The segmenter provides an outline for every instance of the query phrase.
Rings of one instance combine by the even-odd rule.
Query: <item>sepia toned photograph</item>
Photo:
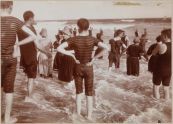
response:
[[[173,124],[172,105],[172,30],[173,0],[1,0],[1,20],[0,32],[1,60],[1,124],[29,123],[46,123],[50,124],[69,123],[77,124],[90,123],[115,123],[133,124],[154,123],[152,124],[162,123]]]

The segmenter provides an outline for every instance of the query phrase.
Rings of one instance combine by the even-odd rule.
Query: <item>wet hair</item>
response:
[[[82,18],[77,21],[77,25],[81,31],[88,30],[89,26],[89,21],[87,19],[83,18]]]
[[[119,29],[115,31],[117,32],[114,33],[114,37],[115,37],[119,35],[124,32],[123,30]]]
[[[13,1],[0,1],[1,7],[2,9],[6,9],[13,5]]]
[[[59,35],[55,35],[56,39],[59,41],[60,40],[60,36]]]
[[[156,37],[156,41],[159,42],[163,42],[163,37],[160,35]]]
[[[97,33],[96,36],[96,38],[101,40],[102,33],[101,35],[101,33]]]
[[[170,40],[171,38],[171,29],[165,29],[161,31],[161,34],[168,37]]]
[[[61,30],[59,30],[58,35],[63,35],[65,33]]]
[[[25,11],[23,15],[24,21],[28,21],[29,19],[34,17],[34,13],[31,11],[26,11],[26,13]]]

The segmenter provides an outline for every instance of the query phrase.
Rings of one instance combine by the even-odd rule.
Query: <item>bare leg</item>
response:
[[[34,79],[33,78],[29,78],[28,81],[28,96],[31,97],[32,95],[33,89]]]
[[[92,120],[92,116],[93,108],[93,96],[87,96],[87,118],[90,120]]]
[[[1,116],[4,114],[2,110],[3,102],[4,101],[3,98],[4,95],[3,88],[1,88]]]
[[[18,120],[16,119],[11,120],[10,116],[12,108],[13,100],[13,93],[6,93],[5,96],[5,106],[6,104],[5,111],[5,122],[6,124],[13,123]]]
[[[153,95],[156,99],[160,99],[160,95],[159,91],[160,85],[153,85]]]
[[[76,100],[77,112],[78,115],[81,116],[81,106],[82,94],[77,94],[76,96]]]
[[[165,100],[169,100],[170,99],[169,90],[169,86],[164,86],[164,98]]]
[[[112,67],[109,67],[108,70],[109,74],[112,70]]]

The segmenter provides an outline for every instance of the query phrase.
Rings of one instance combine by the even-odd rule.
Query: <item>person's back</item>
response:
[[[141,47],[139,45],[140,39],[137,37],[136,37],[133,42],[135,43],[131,45],[127,48],[127,75],[130,75],[139,76],[140,69],[139,60],[142,53],[143,52]]]
[[[116,40],[116,41],[113,39],[112,38],[109,42],[109,43],[111,46],[111,52],[115,54],[120,54],[120,50],[122,45],[123,44],[121,40]]]
[[[77,113],[80,117],[81,115],[81,104],[83,88],[83,82],[85,85],[85,93],[87,100],[87,108],[88,114],[87,112],[87,117],[90,121],[92,119],[93,103],[94,88],[93,87],[94,76],[93,65],[94,60],[102,56],[105,49],[107,49],[109,48],[97,39],[90,36],[88,36],[89,21],[87,19],[83,18],[82,18],[77,21],[77,25],[79,28],[79,34],[78,36],[67,39],[67,42],[65,42],[58,47],[57,51],[66,55],[70,56],[74,59],[76,63],[74,69],[74,76],[76,91],[76,103]],[[92,51],[94,50],[94,46],[98,46],[104,48],[101,52],[92,58]],[[71,52],[65,49],[68,48],[68,47],[73,50],[74,50],[75,54],[75,55]]]
[[[158,55],[156,54],[157,55],[152,55],[153,50],[157,47],[157,43],[153,43],[155,44],[152,44],[149,48],[147,52],[147,55],[150,56],[151,54],[151,56],[148,62],[148,71],[153,72],[155,72],[156,68],[157,61]]]
[[[172,45],[171,40],[172,33],[171,29],[163,29],[161,32],[161,36],[163,43],[157,45],[157,47],[153,50],[153,54],[156,55],[157,53],[158,57],[156,63],[156,69],[154,73],[153,74],[153,82],[154,86],[153,95],[156,99],[160,99],[160,95],[159,91],[160,85],[161,84],[163,85],[164,93],[164,98],[165,100],[169,100],[170,98],[170,91],[169,91],[171,80],[172,75],[171,68],[171,43]]]
[[[1,18],[1,57],[11,57],[13,52],[13,48],[15,44],[16,40],[16,35],[17,33],[23,25],[23,23],[18,19],[14,17],[10,16],[4,16],[2,17]]]
[[[21,57],[20,60],[20,66],[22,66],[22,67],[26,65],[24,64],[29,64],[34,61],[37,56],[37,52],[36,47],[34,43],[35,42],[31,42],[24,45],[21,45],[20,48]],[[21,30],[18,32],[18,37],[19,41],[20,41],[28,37],[28,34]],[[31,27],[27,27],[33,32],[34,32],[35,35],[36,33],[36,32],[33,26]]]
[[[70,38],[67,41],[69,45],[70,48],[73,49],[74,49],[76,58],[80,61],[81,64],[85,64],[91,61],[92,57],[92,51],[94,50],[94,46],[98,46],[97,45],[99,41],[99,40],[93,37],[89,36],[78,36]]]
[[[157,63],[159,68],[158,71],[160,74],[164,74],[168,75],[171,74],[171,51],[172,47],[171,49],[172,45],[171,47],[171,42],[166,42],[168,43],[165,43],[167,47],[167,51],[163,54],[160,54],[158,57],[158,61],[159,59],[158,63]]]
[[[16,56],[18,45],[21,45],[17,43],[16,42],[16,36],[19,30],[23,30],[27,32],[27,30],[25,26],[23,26],[23,22],[16,18],[12,16],[11,15],[12,10],[13,6],[13,1],[0,1],[1,17],[1,78],[1,87],[2,93],[4,90],[5,94],[4,95],[5,97],[2,102],[5,103],[4,109],[4,113],[2,113],[4,116],[4,123],[8,124],[13,123],[14,123],[18,120],[10,115],[12,110],[13,99],[14,85],[16,74],[17,60]],[[30,38],[35,38],[31,36],[32,37],[28,37],[22,41],[20,42],[25,43],[29,42]]]
[[[127,54],[131,57],[140,57],[140,53],[142,53],[142,48],[138,45],[132,44],[134,45],[130,45],[127,52],[129,53]]]
[[[28,43],[24,45],[20,46],[21,56],[26,57],[27,60],[29,56],[30,59],[30,57],[35,56],[37,52],[36,47],[34,43],[35,42],[32,42]],[[28,34],[21,30],[18,32],[18,37],[19,41],[24,39],[29,36],[28,35]],[[36,32],[33,26],[31,27],[27,27],[32,31],[33,31],[34,34],[36,34]]]

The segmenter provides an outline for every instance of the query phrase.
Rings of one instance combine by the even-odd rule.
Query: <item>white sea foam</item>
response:
[[[48,22],[40,22],[35,26],[38,33],[39,32],[41,31],[41,28],[46,28],[48,30],[48,34],[51,40],[53,41],[55,40],[55,36],[58,32],[58,30],[60,30],[61,28],[61,30],[67,25],[65,21],[63,22],[49,22],[49,24],[46,23]],[[130,27],[132,27],[135,25],[133,24],[118,24],[114,23],[104,24],[94,23],[90,25],[92,26],[90,27],[94,27],[93,28],[97,33],[100,29],[107,30],[112,30],[113,32],[114,28],[118,29],[122,29]],[[72,24],[69,26],[73,27],[77,27],[76,24]]]
[[[108,65],[107,54],[105,54],[103,60],[98,60],[94,66],[94,71],[95,77],[94,81],[95,93],[94,99],[95,99],[94,105],[95,105],[93,116],[97,123],[117,123],[115,122],[137,123],[137,124],[146,122],[147,123],[157,123],[159,119],[163,123],[171,122],[172,111],[171,100],[165,103],[163,99],[156,101],[151,98],[152,94],[152,75],[147,70],[147,63],[143,61],[140,61],[140,77],[131,76],[127,76],[126,71],[126,58],[124,55],[121,59],[120,70],[115,70],[113,66],[112,72],[108,73]],[[36,106],[48,115],[45,116],[49,118],[53,118],[51,113],[55,113],[55,122],[65,122],[82,123],[75,114],[73,114],[76,109],[75,98],[76,100],[75,90],[75,86],[74,82],[66,85],[60,85],[56,80],[58,74],[54,71],[54,79],[49,79],[37,78],[37,85],[34,85],[34,91],[33,98],[29,99],[26,99],[26,102],[29,102],[33,104],[23,104],[22,109],[20,109],[22,99],[24,95],[23,88],[26,83],[22,83],[24,82],[24,76],[22,72],[18,72],[17,77],[15,93],[16,100],[14,106],[14,114],[20,116],[19,118],[23,116],[23,113],[15,113],[17,110],[24,111],[28,106],[27,112],[28,116],[33,116],[31,110],[38,111],[37,108],[33,108]],[[54,36],[57,31],[57,29],[63,27],[65,23],[55,24],[58,22],[47,25],[43,23],[38,24],[39,28],[42,26],[48,28],[50,35]],[[82,106],[82,113],[85,117],[86,113],[86,98],[83,93]],[[111,24],[103,28],[110,28],[111,32],[104,31],[110,35],[115,25]],[[163,89],[160,89],[161,93],[161,98],[163,98]],[[103,25],[100,24],[94,27],[98,28]],[[27,122],[27,118],[23,120]],[[85,122],[87,120],[81,119]],[[37,115],[38,117],[43,115]]]

